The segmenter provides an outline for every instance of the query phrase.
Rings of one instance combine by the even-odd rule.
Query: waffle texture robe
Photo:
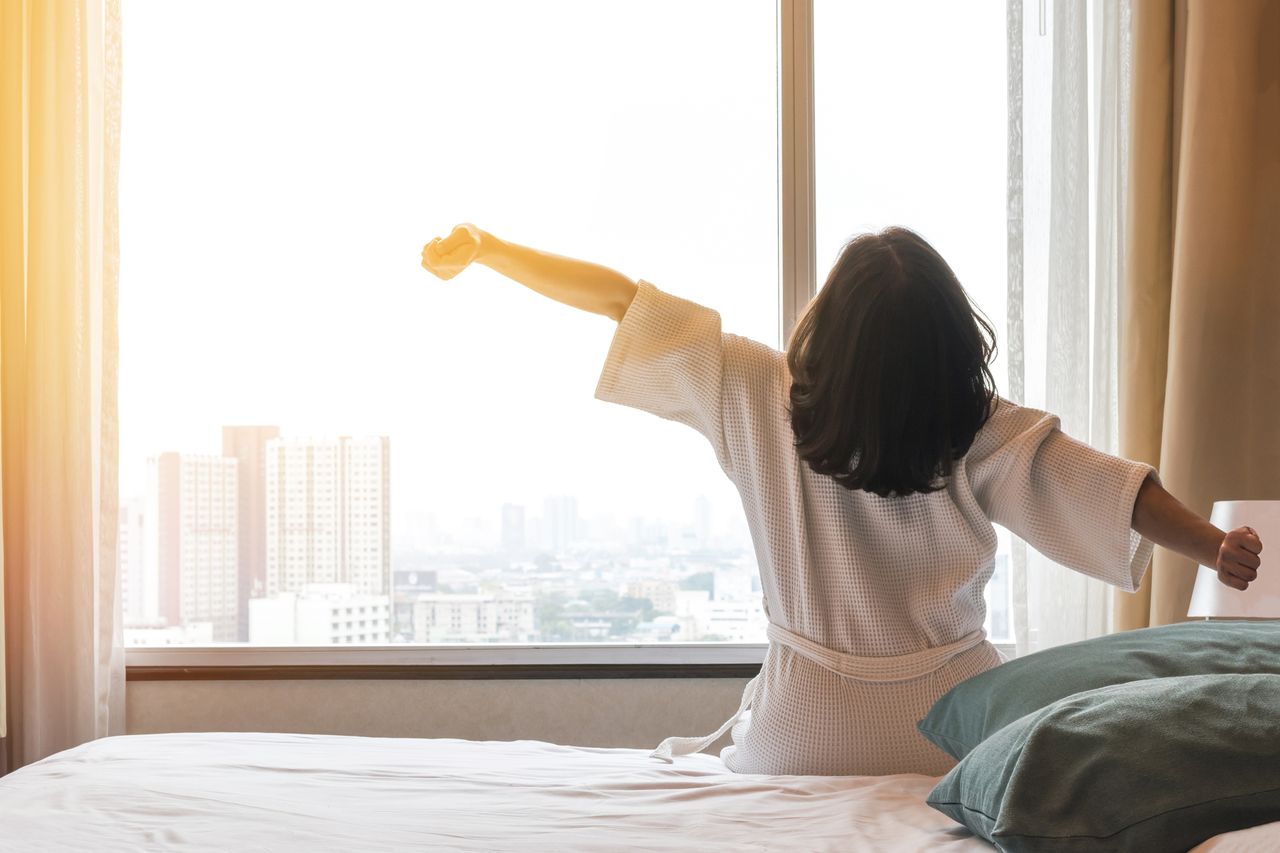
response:
[[[734,743],[720,753],[729,769],[747,773],[853,775],[902,773],[943,774],[956,762],[917,733],[916,724],[942,692],[1003,660],[983,634],[985,585],[993,572],[997,538],[992,522],[1002,525],[1056,562],[1129,591],[1136,590],[1154,546],[1129,527],[1138,489],[1153,467],[1102,453],[1061,432],[1057,416],[997,398],[993,413],[940,491],[893,498],[843,488],[828,476],[814,473],[796,452],[787,407],[791,380],[784,353],[745,337],[722,331],[719,312],[666,292],[644,280],[615,330],[594,397],[693,426],[710,442],[721,467],[740,493],[759,567],[771,639],[763,666],[744,696],[744,708],[731,720]],[[663,758],[709,746],[708,738],[672,738],[654,753]]]

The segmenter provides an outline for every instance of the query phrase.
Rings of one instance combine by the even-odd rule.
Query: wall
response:
[[[346,680],[132,681],[127,688],[127,731],[131,734],[177,731],[275,731],[397,737],[452,737],[479,740],[534,739],[572,745],[650,748],[669,735],[697,735],[712,732],[737,709],[746,679],[676,679],[488,680]]]

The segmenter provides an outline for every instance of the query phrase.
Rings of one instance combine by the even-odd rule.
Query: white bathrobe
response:
[[[903,773],[942,774],[955,762],[921,736],[915,726],[936,699],[955,684],[1002,661],[985,637],[983,590],[993,572],[997,522],[1063,565],[1132,592],[1138,586],[1153,546],[1129,528],[1136,494],[1153,467],[1104,454],[1062,433],[1056,416],[998,399],[995,410],[940,492],[888,498],[844,488],[811,470],[796,452],[786,404],[791,380],[784,353],[748,338],[722,331],[719,313],[643,282],[616,329],[594,394],[597,399],[637,408],[693,427],[709,440],[722,468],[739,492],[755,548],[771,640],[760,675],[749,684],[740,710],[728,722],[735,742],[720,753],[729,769],[748,773],[853,775]],[[668,738],[654,754],[664,758],[706,748],[714,738]]]

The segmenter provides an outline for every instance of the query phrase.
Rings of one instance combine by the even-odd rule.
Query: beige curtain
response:
[[[116,348],[117,231],[116,216],[120,74],[118,0],[3,0],[0,4],[0,475],[2,630],[0,637],[0,774],[89,739],[123,732],[123,657],[117,608]]]
[[[1207,516],[1215,499],[1280,499],[1280,0],[1134,0],[1132,122],[1125,286],[1121,306],[1121,454],[1157,465],[1168,489],[1193,509]],[[1150,572],[1138,593],[1116,595],[1116,630],[1184,621],[1197,569],[1192,562],[1157,547]]]

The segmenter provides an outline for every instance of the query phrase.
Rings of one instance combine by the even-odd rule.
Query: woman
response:
[[[607,268],[510,244],[467,224],[424,246],[422,266],[445,280],[477,261],[555,300],[619,321],[594,396],[690,425],[705,435],[742,499],[758,559],[770,644],[760,675],[747,686],[740,709],[719,732],[700,738],[669,738],[653,754],[664,759],[705,748],[732,726],[733,744],[721,753],[729,769],[750,773],[853,775],[946,772],[955,761],[924,739],[914,727],[942,692],[1003,660],[983,633],[985,585],[994,569],[998,522],[1059,563],[1129,591],[1137,588],[1155,542],[1217,569],[1221,583],[1242,590],[1256,577],[1262,543],[1249,527],[1224,533],[1167,494],[1152,466],[1104,454],[1062,433],[1058,417],[996,397],[989,366],[994,348],[992,328],[976,313],[947,263],[919,236],[897,227],[848,242],[822,289],[795,326],[785,352],[721,330],[719,313]]]

